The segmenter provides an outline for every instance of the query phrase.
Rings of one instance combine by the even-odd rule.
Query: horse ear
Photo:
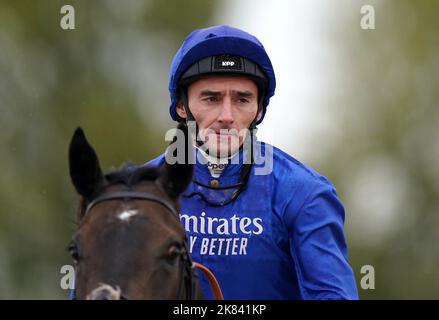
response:
[[[193,172],[193,164],[180,164],[176,163],[171,165],[165,162],[162,173],[159,178],[159,181],[163,187],[170,197],[176,199],[180,194],[184,192],[190,183],[192,178]]]
[[[82,129],[79,126],[75,131],[71,140],[69,148],[69,167],[71,180],[78,193],[86,198],[90,197],[103,185],[104,179],[97,156],[94,150],[88,142]]]

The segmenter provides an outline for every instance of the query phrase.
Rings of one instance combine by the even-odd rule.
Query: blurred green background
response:
[[[269,136],[275,127],[283,139],[269,141],[316,169],[334,182],[346,209],[346,230],[350,260],[355,272],[361,299],[437,299],[439,295],[439,255],[435,247],[439,242],[439,87],[439,2],[434,0],[331,1],[330,5],[324,1],[227,1],[131,0],[65,1],[43,0],[0,1],[0,230],[0,299],[65,299],[69,294],[60,288],[60,266],[72,263],[65,249],[71,237],[77,198],[68,174],[67,147],[74,129],[80,125],[99,154],[102,167],[107,171],[130,159],[135,164],[143,163],[161,153],[167,144],[163,134],[175,124],[169,119],[167,81],[170,61],[186,35],[195,28],[224,23],[235,25],[259,36],[272,58],[275,71],[282,75],[277,91],[261,129],[262,136]],[[301,96],[304,100],[302,106],[285,93],[299,84],[288,80],[288,75],[298,74],[290,64],[283,64],[282,55],[300,64],[299,53],[309,59],[301,66],[325,65],[328,69],[314,68],[307,80],[311,85]],[[366,4],[374,5],[376,30],[360,29],[360,7]],[[75,7],[75,30],[60,29],[61,8],[65,3]],[[363,290],[360,286],[362,265],[372,265],[375,269],[375,290]],[[331,55],[318,50],[308,54],[305,43],[318,43]],[[305,5],[307,14],[326,18],[318,27],[302,13]],[[300,16],[305,17],[294,33],[286,22]],[[312,37],[296,38],[294,34],[314,30],[324,42]],[[282,30],[284,36],[275,42],[276,33],[264,37],[264,30]],[[282,16],[276,18],[275,8],[287,8]],[[294,123],[299,125],[304,138],[294,133]],[[312,110],[313,119],[306,118],[302,110]],[[294,119],[293,126],[286,118]]]

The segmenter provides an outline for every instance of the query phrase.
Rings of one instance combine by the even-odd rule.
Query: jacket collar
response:
[[[199,179],[202,181],[209,181],[215,179],[225,182],[230,183],[238,180],[244,160],[248,152],[242,148],[226,161],[220,161],[219,163],[225,163],[225,168],[222,172],[219,178],[214,178],[211,174],[207,164],[210,159],[212,163],[215,161],[215,158],[211,158],[207,155],[201,150],[193,146],[193,151],[195,154],[195,158],[194,173],[195,179]]]

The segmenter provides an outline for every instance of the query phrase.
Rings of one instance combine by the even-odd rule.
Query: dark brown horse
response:
[[[145,167],[134,170],[127,168],[104,175],[101,170],[96,153],[87,141],[82,129],[78,128],[73,135],[69,150],[69,162],[71,179],[81,198],[77,216],[77,228],[69,249],[76,266],[75,295],[77,299],[200,299],[202,296],[187,247],[186,233],[178,217],[179,208],[178,197],[186,188],[192,177],[192,166],[180,164],[172,165],[165,164],[163,168]]]

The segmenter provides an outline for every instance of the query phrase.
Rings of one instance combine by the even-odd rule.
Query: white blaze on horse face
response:
[[[132,216],[137,215],[137,210],[126,210],[119,214],[118,217],[121,221],[128,222]]]

